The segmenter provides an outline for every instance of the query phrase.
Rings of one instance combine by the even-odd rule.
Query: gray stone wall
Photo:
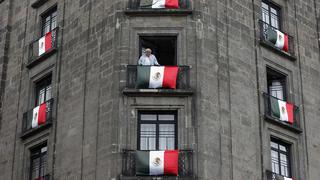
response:
[[[319,178],[320,154],[319,128],[320,104],[319,12],[320,4],[315,0],[273,0],[283,7],[283,30],[294,38],[295,50],[294,59],[265,47],[260,44],[259,18],[261,19],[261,1],[227,0],[194,0],[192,14],[179,16],[173,15],[128,15],[124,13],[127,7],[127,0],[81,0],[77,1],[51,0],[36,8],[30,6],[37,0],[27,0],[22,2],[15,0],[4,0],[0,5],[0,76],[1,80],[0,95],[1,106],[0,117],[0,179],[24,180],[29,179],[30,148],[44,141],[48,142],[48,171],[53,179],[119,179],[122,167],[121,149],[137,149],[137,111],[142,110],[178,110],[178,148],[183,149],[194,149],[194,167],[195,179],[244,180],[266,180],[266,170],[271,170],[270,151],[270,136],[276,136],[292,144],[292,171],[296,180],[314,180]],[[126,65],[135,64],[139,55],[139,35],[177,35],[177,64],[191,66],[190,79],[194,94],[190,96],[163,96],[159,95],[127,96],[122,93],[126,84]],[[288,75],[288,100],[299,106],[302,133],[300,134],[265,121],[263,92],[267,92],[266,67],[279,70]],[[23,113],[32,108],[34,103],[34,87],[36,82],[48,74],[52,75],[53,94],[54,100],[53,125],[27,138],[21,138],[22,120]],[[26,67],[29,61],[29,44],[40,37],[41,15],[53,6],[57,6],[59,30],[57,51],[37,65],[31,68]]]

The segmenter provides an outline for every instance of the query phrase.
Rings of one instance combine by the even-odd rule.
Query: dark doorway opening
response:
[[[146,48],[150,48],[152,51],[152,55],[153,53],[156,57],[160,65],[177,65],[177,37],[175,36],[140,36],[139,42],[140,46],[139,51],[139,57],[143,54],[144,54]]]

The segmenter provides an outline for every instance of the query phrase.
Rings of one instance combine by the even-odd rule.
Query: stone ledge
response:
[[[35,59],[29,61],[27,65],[26,63],[26,67],[30,69],[31,68],[42,62],[42,60],[46,59],[47,58],[53,54],[57,51],[57,48],[53,48],[51,49],[47,52],[44,54],[40,56]]]
[[[37,128],[31,129],[27,131],[21,133],[20,137],[21,139],[25,139],[40,132],[46,130],[44,129],[48,129],[52,126],[52,122],[48,122],[48,123],[42,125]]]
[[[271,44],[263,40],[260,40],[260,44],[265,47],[275,52],[276,53],[285,57],[292,61],[295,61],[296,59],[297,58],[293,55],[286,52],[282,51]]]
[[[179,97],[183,97],[192,96],[194,93],[195,92],[191,89],[174,89],[176,90],[170,89],[124,89],[123,92],[124,95],[131,97],[135,97],[140,96],[144,97],[149,96],[166,96]]]
[[[185,16],[189,15],[193,13],[193,11],[188,9],[179,9],[175,10],[171,9],[128,9],[124,11],[125,14],[129,16]]]
[[[282,127],[291,131],[295,133],[298,133],[299,134],[303,132],[301,128],[290,125],[289,124],[276,119],[270,116],[266,115],[265,114],[265,119],[266,121],[278,126]]]
[[[31,4],[31,7],[36,8],[40,7],[41,6],[49,0],[37,0]]]

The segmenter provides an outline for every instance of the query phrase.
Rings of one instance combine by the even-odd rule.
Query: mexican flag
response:
[[[38,55],[40,56],[46,52],[50,49],[52,48],[52,32],[48,32],[47,34],[46,32],[46,35],[40,38],[38,42]]]
[[[179,7],[179,0],[141,0],[140,3],[140,7],[156,8],[160,9],[159,8],[178,9]]]
[[[136,175],[173,175],[177,176],[178,174],[178,150],[167,150],[163,151],[137,151],[136,154]]]
[[[285,121],[291,123],[289,124],[293,124],[294,116],[294,105],[281,100],[277,99],[273,97],[270,97],[271,107],[271,111],[272,115],[278,118],[282,121]]]
[[[45,123],[46,119],[46,103],[42,103],[41,105],[36,107],[33,109],[32,124],[32,128],[38,127],[40,125]]]
[[[293,178],[283,177],[285,178],[282,180],[296,180]]]
[[[267,32],[267,40],[274,44],[276,47],[286,52],[288,52],[288,35],[281,32],[282,31],[276,30],[269,28]]]
[[[137,87],[140,88],[163,88],[176,89],[176,84],[177,76],[179,68],[176,66],[137,66]]]

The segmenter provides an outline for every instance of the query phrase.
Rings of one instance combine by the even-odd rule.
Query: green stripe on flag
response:
[[[267,40],[270,42],[275,44],[277,41],[277,32],[271,28],[268,28],[267,33]]]
[[[149,167],[149,151],[136,151],[136,175],[148,175],[150,174]]]
[[[270,96],[271,111],[271,114],[276,117],[280,118],[280,110],[279,108],[278,99],[275,98]]]
[[[137,88],[149,88],[150,71],[150,66],[137,66]]]

